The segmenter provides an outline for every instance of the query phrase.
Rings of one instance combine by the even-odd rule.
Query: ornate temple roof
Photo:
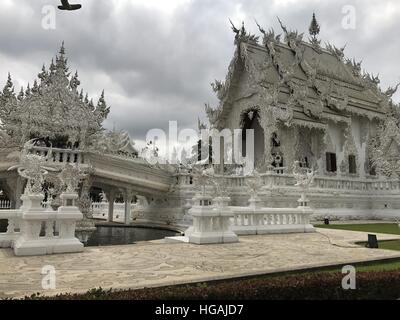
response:
[[[88,95],[84,96],[83,91],[78,89],[80,83],[77,72],[71,77],[63,44],[54,62],[53,60],[48,69],[43,67],[32,87],[28,86],[25,91],[21,88],[20,93],[16,96],[10,74],[6,85],[0,95],[0,118],[2,131],[18,144],[22,143],[32,138],[43,138],[56,139],[60,137],[66,137],[72,144],[79,142],[81,147],[87,144],[92,136],[102,131],[102,123],[106,118],[110,110],[105,101],[103,92],[96,106],[93,101],[88,99]]]
[[[379,78],[361,71],[361,63],[345,58],[344,48],[338,48],[328,43],[323,49],[318,38],[319,26],[314,15],[310,30],[309,42],[303,41],[304,35],[287,29],[280,20],[284,38],[280,35],[276,35],[273,29],[266,31],[259,26],[260,31],[263,36],[262,42],[257,36],[249,34],[244,27],[237,29],[232,23],[232,28],[235,34],[235,43],[237,47],[234,57],[231,62],[225,82],[216,81],[212,86],[220,101],[220,106],[215,110],[207,108],[207,113],[211,122],[218,122],[220,127],[237,101],[247,98],[251,98],[261,106],[275,106],[290,109],[295,120],[312,122],[318,124],[324,124],[327,119],[348,122],[351,114],[355,114],[371,118],[383,119],[393,106],[391,98],[398,88],[390,88],[384,93],[379,86]]]

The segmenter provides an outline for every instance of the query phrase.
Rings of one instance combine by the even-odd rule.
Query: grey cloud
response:
[[[43,62],[48,64],[57,51],[61,41],[65,40],[72,72],[78,68],[83,88],[96,98],[104,87],[108,103],[112,106],[110,117],[105,124],[110,128],[115,123],[119,129],[128,129],[134,138],[143,139],[149,128],[168,128],[168,120],[178,120],[181,127],[196,127],[198,115],[204,120],[203,104],[207,101],[216,106],[217,101],[209,85],[214,79],[223,79],[234,50],[233,38],[228,21],[229,16],[239,25],[238,8],[244,16],[246,24],[250,31],[258,33],[254,19],[267,28],[272,27],[281,32],[275,16],[279,15],[289,28],[304,31],[306,36],[312,12],[316,12],[321,25],[321,40],[341,46],[347,43],[347,55],[364,61],[364,68],[375,73],[380,72],[383,88],[399,80],[399,70],[395,69],[400,43],[394,40],[400,25],[398,19],[387,20],[383,13],[372,22],[367,20],[373,7],[376,11],[377,1],[355,0],[324,1],[310,0],[293,1],[237,0],[193,0],[179,7],[170,15],[135,2],[127,2],[123,8],[116,8],[111,0],[82,0],[84,7],[80,12],[70,13],[57,12],[57,29],[53,31],[42,30],[40,23],[42,6],[57,0],[17,0],[13,10],[0,10],[0,55],[6,58],[0,64],[0,80],[4,84],[10,63],[28,63],[36,73],[20,70],[16,77],[31,77],[25,80],[30,81],[40,69]],[[342,7],[349,4],[356,6],[358,24],[356,30],[345,30],[341,27]],[[389,4],[397,5],[397,1],[379,1],[382,8]]]

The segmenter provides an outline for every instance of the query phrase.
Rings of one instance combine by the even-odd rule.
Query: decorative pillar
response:
[[[263,129],[264,133],[264,165],[270,165],[271,154],[272,150],[271,143],[272,135],[277,129],[276,119],[274,117],[270,109],[262,108],[260,111],[260,124]]]
[[[107,195],[108,203],[108,217],[107,222],[113,222],[114,205],[115,199],[115,189],[114,191],[113,189],[109,191]]]
[[[224,137],[220,137],[220,166],[219,173],[222,175],[224,175],[224,171],[225,149],[224,147],[225,139]]]
[[[133,197],[132,192],[131,190],[127,189],[126,189],[124,194],[125,208],[124,222],[127,226],[128,225],[131,223],[131,211],[132,205],[131,205]]]
[[[41,203],[44,198],[44,194],[24,194],[21,198],[23,204],[20,210],[23,210],[20,225],[21,231],[20,235],[16,240],[13,246],[15,255],[20,256],[39,255],[43,255],[47,254],[47,248],[45,242],[40,240],[40,236],[42,221],[47,221],[49,214],[42,208]]]
[[[231,228],[230,218],[234,216],[228,205],[230,198],[223,198],[219,197],[214,199],[215,205],[212,205],[213,202],[211,196],[202,195],[198,195],[193,198],[194,206],[188,211],[193,218],[193,226],[186,234],[188,237],[190,243],[202,245],[205,244],[212,244],[231,243],[238,242],[238,238]]]
[[[19,209],[21,206],[22,205],[21,198],[23,191],[24,182],[22,178],[20,177],[17,178],[15,193],[15,200],[14,207],[15,209]]]
[[[309,207],[309,201],[307,198],[307,193],[311,185],[313,184],[315,176],[315,171],[307,168],[300,168],[299,161],[295,161],[293,168],[293,174],[296,181],[295,186],[299,187],[301,191],[301,196],[298,202],[299,204],[298,209],[301,213],[302,217],[301,219],[304,225],[304,232],[313,232],[315,231],[314,227],[310,223],[310,218],[314,211]]]
[[[57,245],[53,248],[53,253],[63,253],[82,252],[84,247],[83,243],[75,237],[76,222],[83,219],[83,215],[79,209],[77,203],[79,197],[77,193],[65,192],[60,195],[62,202],[62,206],[58,208],[57,219],[59,223],[59,237]]]

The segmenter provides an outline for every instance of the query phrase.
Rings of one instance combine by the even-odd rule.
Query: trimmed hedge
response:
[[[24,298],[30,300],[42,299],[47,300],[361,300],[368,299],[372,300],[383,299],[388,299],[392,300],[400,298],[400,270],[384,272],[357,272],[357,290],[343,290],[341,285],[344,275],[340,273],[309,273],[292,275],[265,277],[267,276],[253,278],[221,281],[217,282],[135,290],[118,291],[98,289],[94,289],[84,294],[65,294],[54,297],[43,297],[36,295]]]

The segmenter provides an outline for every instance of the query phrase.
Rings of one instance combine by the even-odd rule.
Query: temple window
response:
[[[370,167],[369,174],[372,176],[376,176],[376,169],[371,160],[369,162],[370,166],[368,167]]]
[[[272,143],[273,147],[280,147],[281,145],[280,141],[277,135],[277,133],[273,133],[272,136]]]
[[[260,124],[260,118],[258,108],[254,107],[241,115],[241,123],[240,125],[242,130],[242,156],[247,157],[247,138],[248,140],[247,131],[248,129],[253,130],[254,144],[254,161],[256,166],[262,164],[264,161],[264,131]]]
[[[281,174],[285,173],[284,172],[283,167],[283,161],[284,161],[282,156],[278,154],[273,154],[273,159],[272,166],[276,168],[276,173]],[[283,169],[278,169],[281,168]]]
[[[336,158],[336,154],[334,153],[327,152],[326,155],[326,168],[327,172],[337,172],[337,165]]]
[[[302,168],[309,168],[309,164],[308,157],[305,157],[299,161],[299,166]]]
[[[349,155],[348,157],[349,169],[349,173],[351,174],[355,174],[357,173],[356,156],[354,155]]]

